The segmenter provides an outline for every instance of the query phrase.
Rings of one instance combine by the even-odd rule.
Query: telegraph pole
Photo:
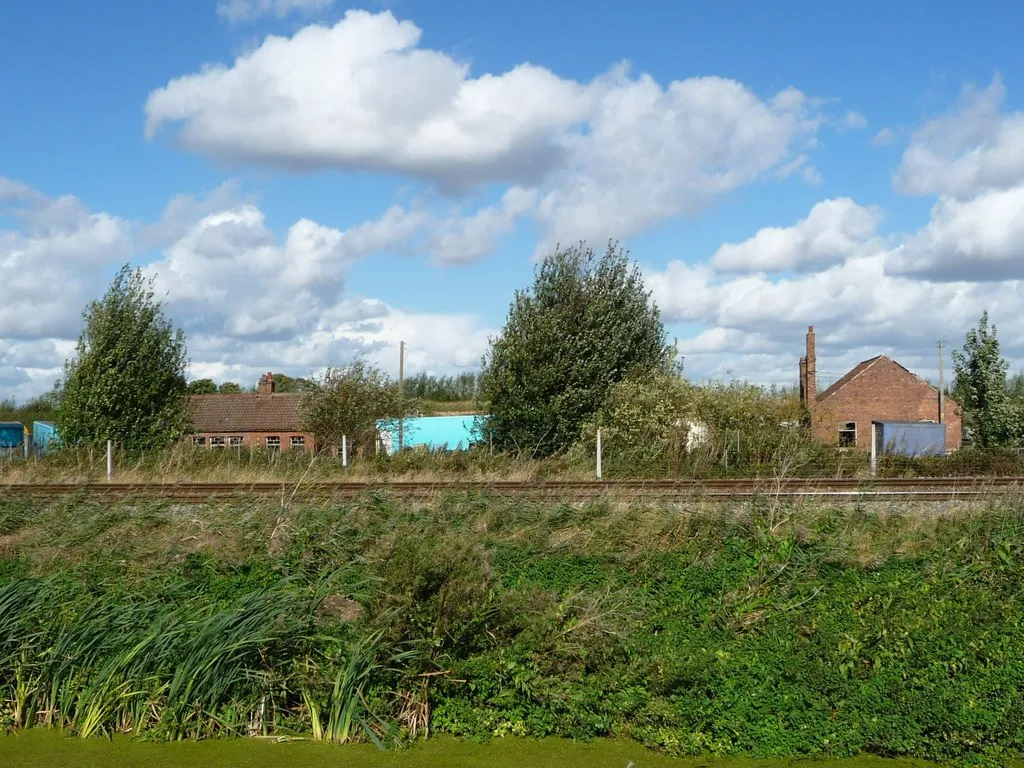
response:
[[[400,341],[399,378],[399,402],[400,412],[398,424],[398,451],[402,450],[404,443],[403,425],[404,409],[404,341]]]
[[[943,424],[944,412],[943,414],[944,404],[944,340],[939,340],[937,344],[939,359],[939,384],[938,388],[939,392],[938,407],[938,422]]]

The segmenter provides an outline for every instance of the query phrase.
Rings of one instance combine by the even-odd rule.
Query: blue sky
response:
[[[528,283],[536,256],[560,242],[585,239],[597,248],[616,237],[640,263],[692,376],[791,383],[806,324],[816,324],[823,369],[839,373],[861,358],[886,351],[927,376],[935,374],[935,340],[957,345],[982,309],[990,309],[1015,366],[1024,361],[1024,321],[1019,316],[1024,210],[1024,77],[1019,50],[1024,14],[1015,3],[859,3],[855,6],[802,2],[494,3],[397,0],[350,7],[333,0],[208,0],[93,3],[13,0],[0,6],[0,89],[7,107],[0,133],[0,276],[13,294],[0,311],[0,393],[22,398],[50,387],[77,334],[81,309],[129,259],[155,274],[173,316],[188,332],[194,375],[248,381],[267,368],[300,375],[363,354],[393,370],[399,339],[409,343],[411,370],[447,371],[471,368],[501,324],[514,290]]]

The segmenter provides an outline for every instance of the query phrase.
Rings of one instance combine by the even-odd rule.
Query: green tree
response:
[[[610,388],[630,375],[669,368],[670,352],[657,307],[651,302],[638,269],[615,243],[610,243],[605,254],[599,257],[583,243],[548,255],[537,270],[530,290],[516,291],[502,335],[493,341],[483,361],[481,399],[489,405],[489,415],[481,427],[497,448],[542,456],[563,450],[579,438],[582,425],[599,410]]]
[[[212,379],[206,378],[190,381],[187,386],[187,393],[191,395],[210,394],[215,394],[218,390],[216,383]]]
[[[1014,433],[1013,412],[1007,390],[1008,363],[1001,357],[996,326],[990,325],[987,311],[982,313],[977,327],[968,331],[963,349],[952,351],[955,373],[953,393],[962,410],[963,426],[981,448],[998,447],[1007,443]]]
[[[385,373],[363,361],[355,361],[345,366],[327,369],[323,376],[309,381],[303,391],[302,412],[303,429],[313,433],[321,450],[340,447],[343,434],[352,447],[360,446],[371,451],[376,439],[376,420],[397,418],[402,410],[402,400],[395,385]]]
[[[311,385],[311,380],[304,378],[295,378],[282,374],[274,374],[274,391],[277,393],[295,393],[304,391]]]
[[[84,313],[84,327],[76,348],[76,356],[66,362],[58,399],[56,418],[65,445],[78,445],[113,440],[129,450],[147,449],[165,445],[182,435],[189,426],[185,404],[187,359],[184,333],[174,329],[164,314],[162,304],[155,299],[151,282],[145,281],[140,270],[133,271],[126,264],[116,275],[104,297],[89,304]]]
[[[237,382],[223,382],[218,389],[221,394],[237,394],[242,393],[242,388]]]

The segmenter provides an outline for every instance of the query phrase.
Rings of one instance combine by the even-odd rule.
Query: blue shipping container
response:
[[[478,431],[475,427],[475,422],[478,417],[474,415],[460,415],[458,416],[445,416],[408,418],[403,420],[403,443],[405,447],[425,446],[431,449],[463,450],[481,439]],[[378,431],[389,454],[398,451],[398,436],[397,421],[377,421]]]
[[[15,422],[0,422],[0,449],[9,449],[18,448],[22,446],[24,442],[24,427],[21,423]]]
[[[60,445],[59,436],[56,426],[53,422],[43,421],[35,421],[33,424],[32,437],[33,435],[33,448],[37,454],[44,454],[52,450]]]
[[[874,421],[877,454],[891,454],[909,456],[942,455],[946,452],[946,425],[932,422]]]

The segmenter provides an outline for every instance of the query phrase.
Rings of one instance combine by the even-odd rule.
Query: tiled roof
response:
[[[938,392],[936,387],[922,379],[904,366],[893,360],[886,355],[879,355],[859,363],[819,395],[817,397],[815,402],[820,403],[835,395],[838,391],[862,373],[873,364],[883,360],[903,370],[911,376],[921,381]],[[955,408],[958,404],[951,398],[946,395],[946,402]]]
[[[194,430],[198,432],[291,432],[301,431],[301,394],[286,393],[267,395],[243,393],[239,394],[215,394],[190,396],[188,400]]]
[[[827,399],[836,393],[848,383],[858,376],[872,364],[884,356],[877,356],[861,362],[849,371],[816,397],[816,402],[821,402]]]

